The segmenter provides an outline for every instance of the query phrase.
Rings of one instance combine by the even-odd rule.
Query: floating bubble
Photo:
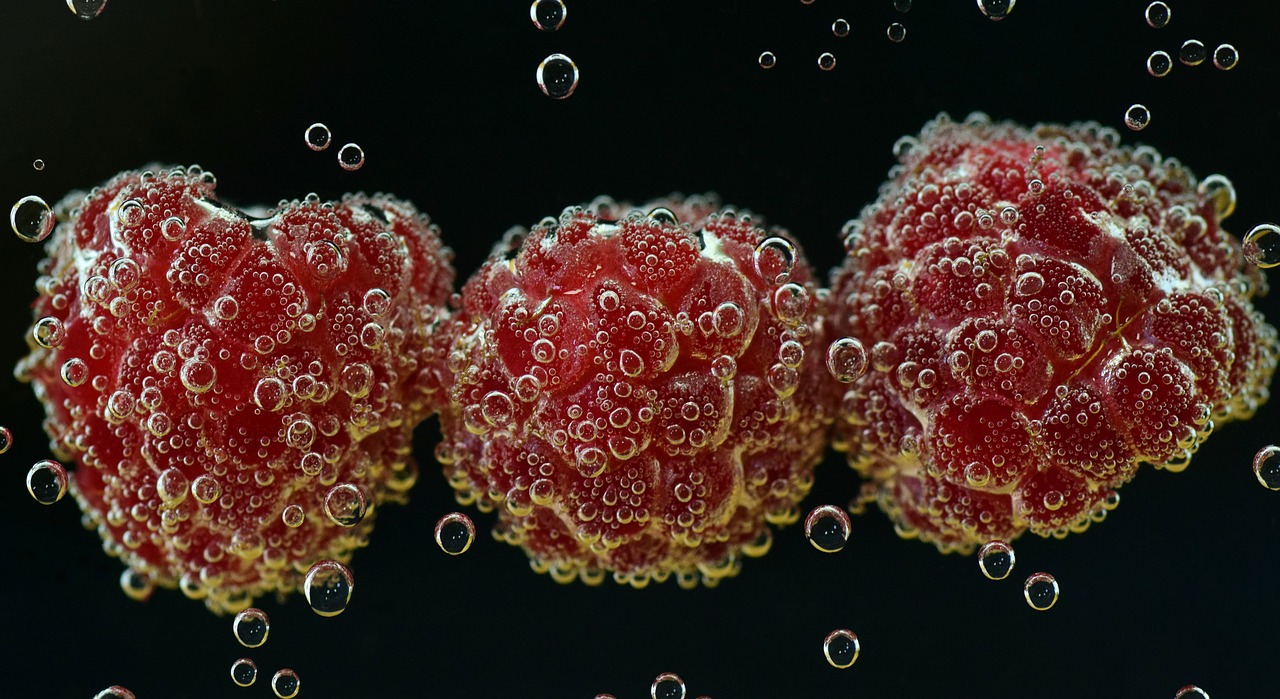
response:
[[[440,519],[435,526],[434,535],[436,541],[441,550],[451,555],[459,555],[466,552],[474,541],[475,535],[475,528],[471,519],[465,514],[455,512],[447,514]]]
[[[894,0],[893,4],[896,11],[900,13],[908,13],[912,6],[912,0]]]
[[[51,460],[43,460],[34,464],[27,473],[26,484],[28,491],[35,500],[44,505],[51,505],[59,501],[65,496],[68,486],[68,475],[62,464]]]
[[[898,43],[902,42],[906,36],[906,28],[903,24],[896,22],[889,24],[886,30],[886,36],[891,42]]]
[[[136,695],[131,691],[123,686],[114,685],[101,691],[94,695],[94,699],[136,699]]]
[[[977,0],[977,5],[981,13],[993,21],[998,21],[1003,19],[1008,16],[1016,4],[1016,0]]]
[[[89,370],[87,364],[82,360],[78,358],[71,358],[66,361],[60,369],[60,374],[64,383],[73,388],[82,385],[88,378]]]
[[[120,574],[119,583],[122,591],[131,599],[138,601],[144,601],[148,599],[154,590],[154,583],[148,576],[131,568],[127,568]]]
[[[1028,577],[1024,584],[1024,596],[1029,606],[1038,611],[1046,611],[1055,605],[1059,597],[1059,586],[1055,578],[1047,573],[1039,572]]]
[[[349,528],[357,525],[365,518],[368,508],[367,500],[362,490],[356,485],[349,483],[341,483],[330,488],[327,492],[324,499],[324,511],[331,521],[340,526]]]
[[[856,661],[860,652],[860,643],[856,635],[852,631],[845,629],[838,629],[828,633],[823,642],[823,654],[830,665],[838,669],[845,669],[852,666]]]
[[[18,237],[25,242],[34,243],[43,241],[54,229],[57,220],[48,204],[40,197],[32,195],[21,198],[13,205],[10,212],[10,220],[11,228]]]
[[[1269,269],[1280,266],[1280,226],[1270,223],[1264,223],[1256,226],[1247,233],[1243,240],[1242,251],[1246,261],[1263,269]]]
[[[1220,221],[1231,216],[1237,206],[1237,194],[1233,184],[1229,178],[1220,174],[1213,174],[1204,178],[1197,186],[1197,194],[1202,198],[1210,200],[1214,206],[1215,212]]]
[[[354,579],[349,569],[337,561],[325,560],[312,565],[304,580],[304,594],[313,611],[322,617],[334,617],[344,612],[350,601],[354,586]]]
[[[564,23],[567,17],[567,8],[563,0],[534,0],[530,7],[530,19],[537,28],[543,31],[549,32],[558,30]]]
[[[291,669],[286,668],[277,671],[273,676],[271,682],[272,692],[280,699],[292,699],[298,695],[300,688],[300,680],[296,672]]]
[[[1147,107],[1141,104],[1132,104],[1126,111],[1124,117],[1125,125],[1132,130],[1139,131],[1145,128],[1150,122],[1151,116]]]
[[[556,53],[548,56],[538,65],[536,72],[536,80],[539,87],[544,94],[554,99],[565,99],[572,95],[578,85],[580,74],[578,67],[569,57],[563,54]]]
[[[984,576],[992,580],[1002,580],[1008,577],[1014,567],[1016,559],[1013,549],[1007,542],[996,540],[984,544],[979,551],[978,556],[979,566]]]
[[[1210,699],[1208,693],[1204,690],[1194,685],[1188,685],[1179,689],[1175,695],[1174,699]]]
[[[1193,39],[1189,39],[1182,44],[1179,51],[1179,60],[1184,64],[1190,66],[1195,66],[1200,64],[1207,58],[1207,51],[1205,45],[1200,41]]]
[[[825,553],[834,553],[843,549],[847,543],[850,534],[851,524],[850,519],[842,508],[832,505],[823,505],[813,509],[806,518],[804,525],[804,534],[814,548]]]
[[[850,25],[848,21],[842,18],[834,20],[831,26],[831,30],[834,36],[839,38],[843,38],[848,36],[850,32]]]
[[[36,171],[42,171],[45,167],[45,163],[42,159],[38,159],[38,158],[33,161],[32,166]]]
[[[340,165],[345,171],[354,171],[360,169],[365,163],[365,155],[363,150],[358,144],[352,143],[347,143],[339,149],[337,158]]]
[[[826,362],[828,370],[835,379],[842,383],[850,383],[857,380],[865,373],[868,363],[867,353],[865,348],[859,340],[851,337],[843,337],[832,342],[827,351]]]
[[[253,685],[257,677],[257,667],[253,660],[246,658],[240,658],[233,662],[230,671],[233,681],[237,686],[246,687]]]
[[[33,338],[37,345],[46,349],[52,349],[61,346],[65,339],[66,333],[62,321],[52,316],[46,316],[37,320],[32,329]]]
[[[7,452],[12,447],[13,441],[13,436],[12,432],[8,427],[0,426],[0,454]]]
[[[771,236],[759,243],[753,252],[753,267],[762,280],[770,284],[784,284],[789,280],[795,266],[797,255],[796,247],[784,237]]]
[[[314,151],[322,151],[328,148],[331,143],[331,133],[329,129],[325,124],[317,122],[307,127],[304,133],[304,141],[309,148]]]
[[[1213,64],[1219,69],[1224,71],[1233,69],[1238,64],[1239,56],[1237,49],[1233,45],[1224,43],[1218,46],[1215,50],[1213,56]]]
[[[1256,454],[1253,460],[1253,472],[1259,483],[1270,490],[1280,491],[1280,446],[1268,445],[1260,449]]]
[[[105,8],[108,0],[66,0],[66,4],[69,10],[82,20],[91,20],[100,15]]]
[[[1149,74],[1155,77],[1164,77],[1170,73],[1172,66],[1172,59],[1168,53],[1158,49],[1148,56],[1146,63],[1147,70]]]
[[[284,524],[290,528],[296,528],[302,525],[305,520],[305,512],[301,506],[295,503],[285,507],[281,514],[281,518]]]
[[[265,644],[269,633],[270,623],[268,616],[265,612],[257,608],[249,608],[238,612],[233,621],[233,633],[237,641],[243,646],[249,648],[256,648]]]
[[[1164,2],[1157,1],[1151,3],[1146,7],[1144,15],[1147,23],[1150,27],[1158,29],[1166,26],[1171,18],[1171,8]]]
[[[776,66],[777,60],[776,55],[769,51],[763,51],[758,58],[758,63],[761,68],[768,70]]]
[[[676,673],[662,673],[655,678],[651,685],[651,699],[685,699],[687,690],[684,682]]]
[[[824,71],[828,71],[833,70],[836,65],[836,59],[833,54],[824,51],[818,58],[817,62],[820,69]]]

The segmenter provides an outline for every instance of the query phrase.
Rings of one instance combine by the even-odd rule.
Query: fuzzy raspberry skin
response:
[[[1114,490],[1133,477],[1140,463],[1180,471],[1215,425],[1250,417],[1265,399],[1276,364],[1276,334],[1249,301],[1267,288],[1256,268],[1244,269],[1237,239],[1219,226],[1235,195],[1197,187],[1196,177],[1173,158],[1163,159],[1153,148],[1120,146],[1117,132],[1096,124],[1019,126],[974,115],[960,125],[943,114],[900,144],[903,151],[878,199],[845,227],[847,258],[832,274],[832,337],[857,337],[869,352],[872,369],[845,390],[834,429],[834,444],[865,479],[863,501],[875,499],[905,537],[932,542],[942,551],[966,551],[993,539],[1011,540],[1028,530],[1043,536],[1064,536],[1101,520],[1118,501]]]
[[[438,323],[453,280],[450,251],[441,245],[436,228],[410,204],[382,195],[348,195],[339,203],[322,203],[316,198],[282,203],[268,217],[256,219],[217,201],[213,176],[196,168],[122,173],[87,195],[70,194],[58,207],[59,226],[47,244],[34,316],[59,318],[66,338],[45,348],[28,335],[31,352],[17,367],[18,377],[31,382],[46,411],[52,450],[61,459],[76,462],[70,489],[107,551],[159,587],[178,587],[217,612],[237,612],[261,594],[297,590],[311,563],[323,559],[346,561],[368,538],[378,504],[403,501],[418,472],[410,454],[412,428],[432,412],[443,397],[430,369],[429,334]],[[339,525],[325,513],[325,499],[331,488],[368,508],[362,519]],[[285,525],[281,515],[288,505],[300,506],[304,519],[297,527]],[[66,362],[83,362],[83,380],[63,381]]]
[[[764,249],[762,275],[755,270],[754,251],[770,235],[746,214],[716,208],[712,198],[694,197],[653,202],[640,210],[602,198],[585,208],[575,206],[529,230],[513,229],[463,289],[460,311],[450,332],[451,404],[440,414],[443,439],[436,453],[461,503],[500,509],[497,537],[526,549],[534,569],[562,582],[598,583],[611,571],[616,581],[639,587],[674,576],[682,586],[711,585],[740,569],[740,554],[763,555],[772,536],[766,523],[785,524],[798,519],[797,504],[812,486],[812,468],[822,455],[834,393],[824,375],[821,331],[825,303],[798,248],[788,278],[778,280],[782,257]]]

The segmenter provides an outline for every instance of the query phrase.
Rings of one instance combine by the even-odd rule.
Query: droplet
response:
[[[831,28],[833,35],[839,38],[843,38],[848,36],[850,32],[850,26],[848,21],[842,18],[838,18],[832,23]]]
[[[1179,51],[1179,60],[1184,64],[1190,66],[1196,66],[1203,62],[1207,56],[1207,51],[1205,45],[1200,41],[1193,39],[1189,39],[1182,44]]]
[[[777,57],[772,51],[763,51],[758,58],[758,63],[761,68],[766,69],[771,69],[777,65]]]
[[[836,65],[836,59],[832,53],[825,52],[820,54],[817,61],[819,68],[824,71],[828,71],[833,70]]]
[[[78,358],[71,358],[64,363],[60,370],[60,374],[63,381],[69,386],[74,388],[83,384],[88,378],[89,370],[86,363],[82,360]]]
[[[65,327],[60,319],[50,316],[45,316],[36,321],[32,329],[33,339],[40,347],[47,349],[53,349],[62,345],[66,337]]]
[[[1243,239],[1242,249],[1246,261],[1263,269],[1269,269],[1280,266],[1280,226],[1270,223],[1256,225]]]
[[[1234,68],[1238,64],[1239,56],[1238,52],[1234,46],[1225,43],[1218,46],[1215,50],[1213,56],[1213,63],[1218,69],[1226,71]]]
[[[823,654],[830,665],[838,669],[845,669],[852,666],[856,661],[860,652],[860,643],[856,635],[852,631],[845,629],[838,629],[828,633],[823,642]]]
[[[323,560],[311,566],[304,580],[304,594],[313,611],[322,617],[331,617],[339,615],[347,608],[353,592],[354,580],[350,570],[339,562],[332,560]]]
[[[567,17],[567,8],[562,0],[534,0],[530,7],[530,19],[537,28],[543,31],[549,32],[558,30],[564,23]]]
[[[1220,174],[1213,174],[1204,178],[1197,186],[1197,194],[1202,198],[1210,200],[1214,207],[1215,212],[1219,220],[1225,219],[1232,215],[1236,207],[1237,201],[1237,195],[1233,184],[1229,178]]]
[[[351,483],[341,483],[330,488],[327,492],[324,499],[324,511],[331,521],[340,526],[349,528],[357,525],[365,518],[368,508],[367,500],[361,488]]]
[[[94,699],[136,699],[136,695],[128,689],[122,686],[115,685],[102,690],[94,695]]]
[[[1157,50],[1150,54],[1147,59],[1146,64],[1148,73],[1155,77],[1164,77],[1170,73],[1172,66],[1172,59],[1166,51]]]
[[[1016,4],[1016,0],[977,0],[977,5],[982,14],[986,16],[993,21],[998,21],[1008,16],[1014,8]]]
[[[865,373],[868,363],[867,353],[865,348],[859,340],[851,337],[842,337],[831,343],[827,350],[826,361],[828,370],[835,379],[842,383],[851,383],[859,378]]]
[[[538,65],[536,72],[536,80],[539,87],[544,94],[554,99],[565,99],[572,95],[578,85],[580,74],[578,67],[569,57],[563,54],[556,53],[548,56]]]
[[[902,42],[906,36],[906,28],[903,24],[896,22],[889,24],[886,30],[886,36],[891,42],[898,43]]]
[[[325,124],[317,122],[307,127],[304,133],[304,141],[309,148],[314,151],[322,151],[328,148],[331,142],[331,133],[329,129]]]
[[[41,504],[46,505],[54,504],[63,498],[67,490],[68,484],[68,475],[62,464],[51,460],[43,460],[34,464],[27,473],[26,484],[28,491],[35,500]]]
[[[83,20],[92,20],[101,14],[105,7],[107,0],[66,0],[67,7],[78,17]]]
[[[979,551],[978,556],[979,566],[984,576],[992,580],[1002,580],[1008,577],[1015,565],[1016,557],[1013,549],[1007,542],[996,540],[984,544]]]
[[[437,522],[434,532],[435,539],[438,545],[444,552],[455,556],[466,552],[474,541],[475,535],[475,527],[471,519],[465,514],[454,512],[445,515]]]
[[[11,228],[18,237],[25,242],[33,243],[40,242],[49,236],[55,228],[56,218],[49,206],[43,199],[37,196],[31,195],[18,200],[12,207],[10,213],[10,220]]]
[[[340,166],[347,171],[354,171],[360,169],[365,163],[365,156],[364,152],[360,146],[354,143],[347,143],[339,149],[337,158]]]
[[[267,614],[258,608],[249,608],[238,612],[233,621],[233,633],[237,641],[243,646],[249,648],[256,648],[265,644],[269,633],[270,622]]]
[[[3,454],[11,448],[13,443],[13,436],[11,431],[8,427],[0,426],[0,454]]]
[[[1208,693],[1204,690],[1194,685],[1186,685],[1178,690],[1173,699],[1210,699]]]
[[[813,509],[806,518],[804,525],[805,536],[813,547],[825,553],[833,553],[841,551],[847,543],[850,534],[851,524],[849,517],[842,508],[832,505],[823,505]]]
[[[246,687],[253,685],[257,677],[257,667],[253,660],[246,658],[241,658],[233,662],[230,672],[233,681],[237,686]]]
[[[280,699],[292,699],[298,695],[300,688],[300,679],[294,670],[286,668],[277,671],[273,676],[271,682],[272,692]]]
[[[33,161],[32,166],[35,170],[39,171],[43,170],[45,166],[45,162],[41,159],[38,158]]]
[[[668,672],[657,675],[650,687],[651,699],[685,699],[687,689],[685,683],[677,674]]]
[[[1164,2],[1157,1],[1151,3],[1146,7],[1144,15],[1147,23],[1150,27],[1158,29],[1166,26],[1171,18],[1171,8]]]
[[[1029,606],[1038,611],[1045,611],[1053,607],[1059,599],[1059,585],[1053,576],[1047,573],[1039,572],[1028,577],[1024,585],[1024,597]]]
[[[1124,117],[1125,124],[1130,130],[1139,131],[1145,128],[1150,122],[1150,113],[1147,107],[1141,104],[1132,104],[1126,111]]]
[[[1259,483],[1270,490],[1280,491],[1280,446],[1268,445],[1258,451],[1253,460],[1253,472]]]

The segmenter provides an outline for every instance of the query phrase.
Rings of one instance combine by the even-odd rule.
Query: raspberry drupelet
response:
[[[325,559],[344,561],[367,541],[377,505],[402,501],[418,475],[410,454],[412,430],[442,399],[429,369],[428,336],[438,323],[453,280],[451,256],[426,218],[408,204],[383,195],[350,195],[333,204],[315,198],[282,203],[266,217],[254,218],[217,201],[213,176],[194,167],[121,174],[86,195],[69,195],[58,207],[59,226],[47,244],[28,355],[18,366],[17,376],[32,383],[46,410],[52,449],[60,459],[76,461],[70,489],[108,551],[132,569],[125,589],[142,596],[153,586],[175,587],[217,611],[239,611],[263,593],[295,591],[312,563]]]
[[[1216,425],[1250,417],[1265,399],[1276,364],[1276,334],[1249,302],[1267,287],[1256,269],[1244,267],[1238,241],[1220,226],[1234,207],[1234,190],[1221,175],[1198,181],[1181,163],[1146,146],[1120,146],[1118,133],[1095,124],[1018,126],[977,115],[957,124],[943,114],[894,148],[900,157],[878,197],[845,229],[846,260],[832,275],[832,337],[856,338],[868,352],[871,370],[847,386],[836,417],[835,445],[866,480],[862,501],[876,500],[903,536],[931,542],[943,551],[969,551],[988,540],[1011,540],[1028,530],[1046,537],[1081,531],[1119,502],[1115,490],[1134,476],[1140,464],[1180,471]]]
[[[821,457],[835,393],[822,365],[825,296],[816,290],[809,266],[784,230],[765,231],[749,214],[720,208],[708,197],[656,201],[640,210],[602,198],[587,207],[572,207],[528,230],[513,229],[465,286],[447,351],[451,402],[441,413],[443,440],[436,452],[461,503],[500,509],[496,536],[527,551],[533,568],[562,581],[600,582],[610,571],[616,581],[639,587],[674,575],[681,586],[710,585],[740,569],[740,555],[763,555],[772,539],[767,523],[786,524],[798,519],[797,504],[812,486],[812,467]]]

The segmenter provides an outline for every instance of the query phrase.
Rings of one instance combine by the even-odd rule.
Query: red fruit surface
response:
[[[1220,177],[1200,183],[1185,167],[1147,147],[1120,146],[1117,132],[1094,124],[1025,128],[976,115],[959,125],[943,115],[900,143],[900,160],[877,200],[846,226],[847,259],[832,277],[832,337],[856,337],[869,352],[873,369],[847,387],[835,425],[835,442],[868,483],[866,490],[893,519],[902,535],[931,542],[944,551],[966,551],[993,539],[1011,540],[1027,530],[1047,536],[1082,530],[1113,506],[1115,489],[1132,478],[1141,462],[1179,471],[1217,424],[1249,417],[1266,398],[1276,363],[1276,332],[1253,308],[1249,299],[1267,289],[1256,269],[1244,269],[1237,240],[1219,225],[1234,206],[1233,193]]]
[[[640,586],[675,575],[681,585],[711,584],[739,570],[739,554],[762,555],[772,535],[766,523],[785,524],[798,519],[797,504],[812,486],[812,468],[823,452],[831,404],[820,333],[825,303],[799,250],[782,231],[767,232],[747,215],[717,209],[709,198],[658,201],[639,211],[603,198],[586,208],[572,208],[530,230],[514,229],[464,287],[461,306],[449,334],[450,404],[440,413],[444,437],[437,454],[462,503],[500,509],[497,536],[526,550],[534,568],[559,580],[598,583],[609,570],[617,581]]]
[[[270,216],[255,219],[216,200],[213,176],[194,168],[157,172],[124,172],[86,196],[70,195],[58,208],[59,223],[41,267],[30,354],[18,365],[18,377],[31,381],[47,412],[46,426],[56,456],[76,461],[71,490],[107,549],[152,584],[180,588],[217,611],[237,611],[265,592],[297,590],[310,564],[322,559],[345,560],[366,542],[378,504],[402,501],[417,475],[410,451],[412,428],[438,406],[427,341],[452,285],[451,251],[442,247],[435,228],[409,204],[383,195],[351,195],[336,203],[322,203],[311,194],[305,201],[282,202]]]

